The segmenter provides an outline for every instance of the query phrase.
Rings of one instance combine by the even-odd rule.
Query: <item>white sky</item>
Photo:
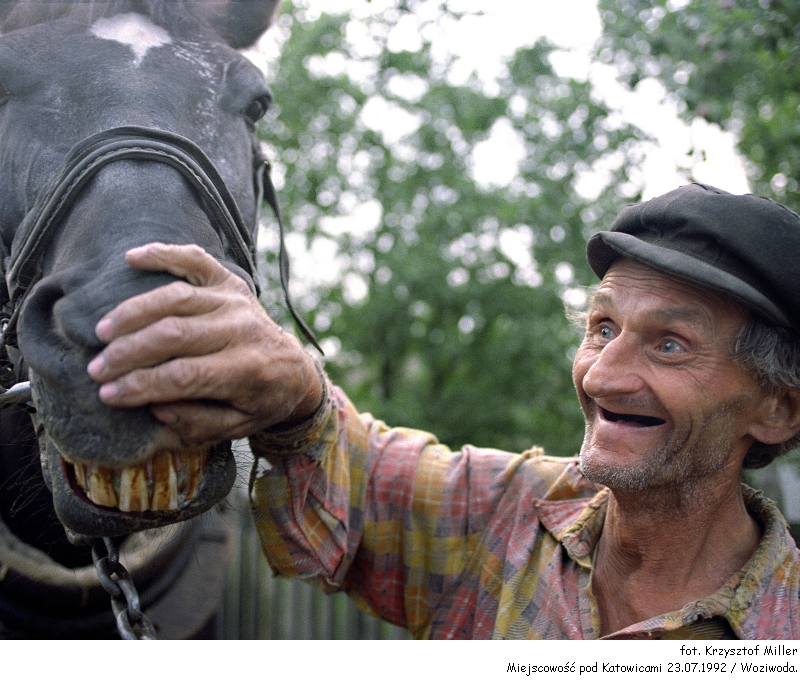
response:
[[[646,198],[666,192],[686,182],[685,170],[691,170],[693,178],[735,193],[748,192],[742,162],[733,149],[734,139],[716,127],[697,120],[690,128],[680,121],[675,106],[664,102],[664,91],[655,80],[644,80],[633,94],[618,84],[610,67],[590,63],[590,55],[600,34],[600,20],[594,0],[450,0],[451,9],[484,11],[484,16],[468,18],[454,25],[448,25],[439,38],[442,48],[461,56],[461,73],[465,78],[472,70],[488,81],[501,72],[503,59],[509,57],[517,47],[534,43],[542,35],[565,50],[556,55],[553,63],[559,74],[581,78],[590,77],[600,95],[628,121],[636,125],[657,140],[646,147],[643,175]],[[487,174],[497,178],[517,155],[513,140],[501,133],[483,151],[480,167],[487,169]],[[392,5],[392,0],[326,0],[311,5],[314,11],[350,11],[354,17],[364,16]],[[400,20],[390,39],[399,48],[412,49],[419,39],[415,22]],[[271,51],[268,34],[262,48],[267,60]],[[692,147],[697,151],[693,159],[687,155]],[[705,162],[695,161],[705,155]]]

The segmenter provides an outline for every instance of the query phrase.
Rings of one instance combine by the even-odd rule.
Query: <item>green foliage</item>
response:
[[[390,423],[428,429],[452,447],[468,443],[519,451],[537,443],[553,454],[576,454],[583,434],[583,422],[571,382],[571,354],[581,336],[565,318],[563,299],[580,300],[582,286],[594,282],[583,255],[587,234],[611,221],[620,205],[637,197],[626,171],[635,163],[635,131],[613,124],[608,110],[593,97],[589,84],[558,77],[549,61],[553,47],[543,41],[518,51],[497,83],[488,86],[474,77],[453,83],[454,55],[442,55],[429,37],[447,10],[420,25],[421,47],[413,51],[391,51],[387,39],[398,20],[426,3],[409,1],[357,25],[372,40],[370,50],[348,38],[356,27],[347,16],[310,16],[304,2],[287,7],[278,25],[286,35],[273,85],[277,110],[262,128],[263,139],[272,146],[298,272],[303,270],[304,257],[314,258],[318,281],[296,279],[301,305],[329,351],[327,370],[361,410],[367,410]],[[481,144],[500,128],[514,136],[520,168],[511,182],[481,183],[475,179],[486,167]],[[365,205],[372,217],[364,226],[355,216]]]
[[[800,209],[800,185],[797,180],[800,164],[800,4],[793,0],[693,0],[678,10],[668,0],[599,0],[604,26],[604,39],[600,54],[605,61],[617,63],[631,86],[646,77],[655,77],[684,104],[686,118],[701,117],[739,134],[739,151],[749,160],[748,175],[755,192],[772,197],[796,210]]]

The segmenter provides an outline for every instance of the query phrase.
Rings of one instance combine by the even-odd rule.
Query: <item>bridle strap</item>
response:
[[[254,235],[248,231],[234,198],[213,164],[199,147],[190,140],[171,132],[135,126],[125,126],[104,131],[84,139],[70,151],[63,167],[49,187],[42,191],[15,234],[10,255],[3,258],[7,296],[4,306],[8,320],[2,331],[4,344],[16,344],[15,329],[22,301],[27,292],[42,276],[41,264],[55,229],[90,180],[105,166],[121,160],[137,160],[161,162],[178,170],[200,196],[213,225],[227,241],[236,262],[252,279],[258,296],[260,292]],[[294,309],[288,293],[289,266],[284,243],[284,231],[275,191],[268,174],[268,163],[259,155],[254,173],[259,208],[262,194],[277,215],[280,232],[280,251],[279,258],[281,282],[289,311],[305,336],[319,349],[316,339]]]
[[[6,277],[11,301],[15,304],[37,278],[39,261],[52,236],[53,228],[71,207],[84,187],[103,167],[120,160],[146,160],[164,163],[178,170],[200,195],[215,225],[228,240],[236,261],[252,278],[256,279],[255,254],[253,245],[235,201],[211,162],[199,147],[189,140],[176,134],[154,129],[129,126],[103,131],[84,140],[71,150],[62,169],[49,188],[41,192],[33,208],[22,222],[14,238]]]
[[[256,155],[257,161],[256,177],[257,189],[257,206],[261,207],[262,201],[266,201],[272,210],[277,220],[279,231],[279,246],[278,259],[280,280],[287,308],[298,327],[309,342],[322,354],[324,353],[314,334],[294,308],[289,291],[290,269],[290,261],[285,243],[285,230],[282,218],[276,190],[271,180],[271,166],[268,160],[259,149]]]

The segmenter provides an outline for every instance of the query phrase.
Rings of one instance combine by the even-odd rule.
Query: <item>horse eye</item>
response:
[[[244,115],[254,123],[260,120],[267,113],[271,99],[270,95],[264,94],[252,100],[248,106],[243,111]]]

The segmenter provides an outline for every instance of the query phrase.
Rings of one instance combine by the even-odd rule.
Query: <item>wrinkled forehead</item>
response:
[[[724,329],[738,329],[750,313],[747,308],[727,294],[676,278],[634,261],[622,258],[616,261],[608,270],[591,298],[590,309],[609,308],[632,314],[646,314],[665,319],[683,320],[715,332]]]

